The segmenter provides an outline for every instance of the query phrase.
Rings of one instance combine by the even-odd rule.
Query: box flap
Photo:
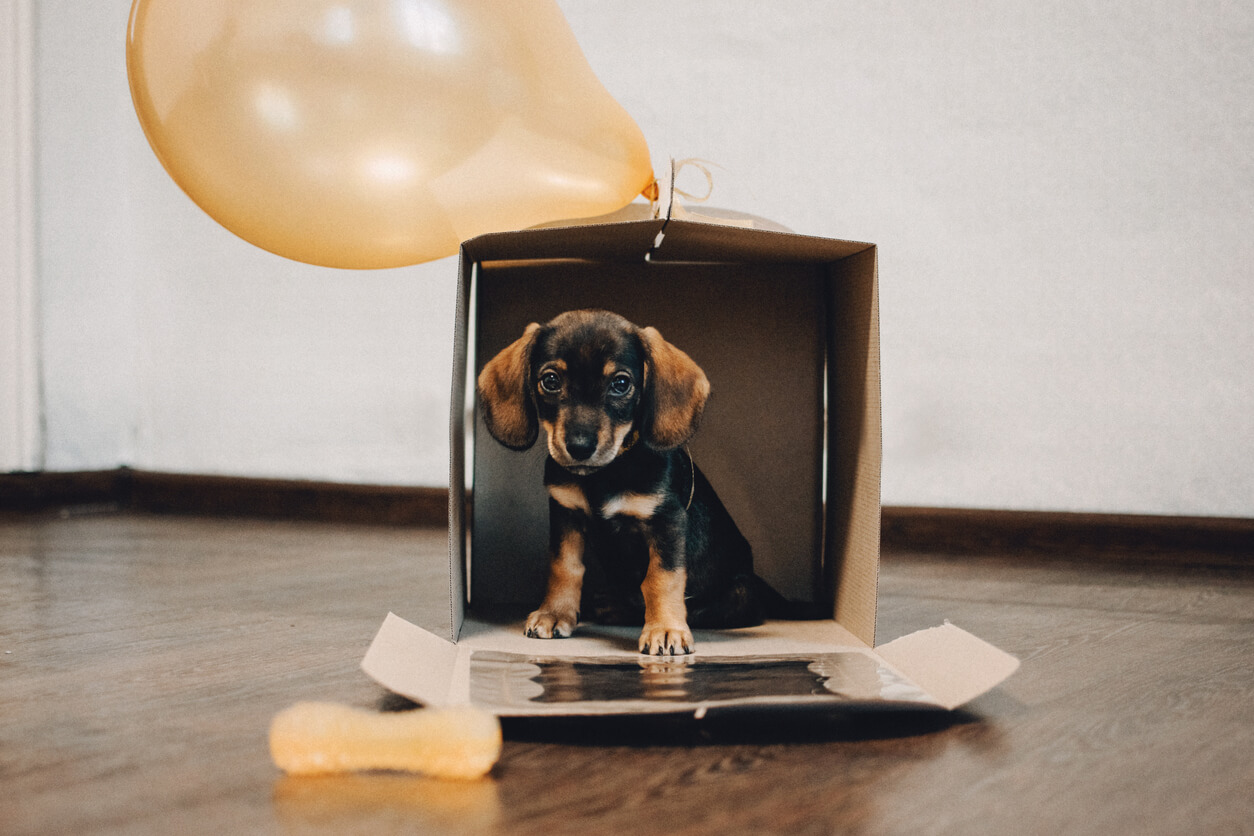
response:
[[[1020,664],[1018,659],[946,621],[943,626],[918,631],[876,648],[879,655],[927,692],[946,708],[952,709],[964,704],[994,687],[1012,674]]]
[[[503,261],[518,259],[545,260],[642,261],[649,252],[665,220],[641,220],[618,223],[528,229],[522,231],[486,234],[463,242],[460,256],[465,263]]]
[[[882,710],[893,709],[953,709],[996,685],[1019,665],[1016,659],[952,625],[918,632],[885,646],[886,654],[872,649],[833,621],[770,622],[752,629],[696,632],[698,653],[686,657],[644,657],[635,650],[638,628],[584,625],[575,637],[554,642],[525,638],[519,624],[499,624],[467,619],[462,640],[455,645],[389,614],[362,662],[363,670],[386,688],[427,705],[441,706],[469,702],[503,716],[579,716],[639,713],[704,713],[710,709],[733,707]]]
[[[682,262],[761,263],[790,264],[835,262],[872,248],[868,243],[816,237],[764,229],[748,229],[707,222],[670,220],[666,225],[663,239],[652,256],[653,260]]]
[[[456,679],[456,668],[459,652],[457,645],[412,624],[393,613],[389,613],[363,658],[361,668],[370,677],[392,691],[427,705],[439,706],[457,702],[449,692]]]
[[[803,235],[778,230],[730,226],[715,222],[652,219],[607,223],[595,218],[584,225],[534,228],[513,232],[486,234],[463,242],[460,255],[466,263],[514,260],[577,259],[600,261],[640,261],[647,256],[659,261],[726,263],[825,263],[837,261],[872,248],[873,244]]]
[[[826,299],[830,324],[828,334],[828,391],[839,395],[828,399],[828,476],[825,581],[829,596],[835,600],[835,618],[869,644],[874,646],[880,540],[880,492],[882,447],[880,381],[877,251],[873,246],[831,265]]]

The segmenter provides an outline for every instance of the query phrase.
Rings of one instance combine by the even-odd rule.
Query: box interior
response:
[[[477,367],[520,336],[527,322],[544,322],[567,309],[600,308],[614,311],[641,325],[652,325],[695,360],[711,379],[712,393],[699,431],[688,447],[754,548],[757,572],[789,598],[814,602],[821,594],[821,503],[823,436],[824,306],[820,292],[821,272],[813,265],[731,265],[644,263],[638,265],[586,262],[526,262],[482,265],[477,280]],[[474,496],[471,606],[537,603],[543,595],[547,568],[548,497],[541,484],[545,451],[543,439],[527,452],[513,452],[494,442],[478,416],[474,433]]]

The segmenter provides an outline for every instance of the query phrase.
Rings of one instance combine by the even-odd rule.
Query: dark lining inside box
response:
[[[529,321],[544,322],[565,310],[583,308],[611,309],[642,326],[651,325],[700,364],[711,380],[712,394],[691,451],[754,548],[757,571],[790,599],[813,601],[821,597],[823,394],[826,317],[822,288],[824,270],[813,264],[594,263],[583,260],[482,264],[477,279],[476,373],[490,357],[520,336]],[[507,450],[492,440],[479,418],[475,431],[472,607],[537,603],[543,595],[547,566],[547,496],[541,484],[545,454],[543,439],[524,454]]]

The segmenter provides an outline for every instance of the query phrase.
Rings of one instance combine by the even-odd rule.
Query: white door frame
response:
[[[0,472],[41,470],[43,465],[42,416],[39,352],[34,183],[35,163],[34,31],[33,0],[0,0]]]

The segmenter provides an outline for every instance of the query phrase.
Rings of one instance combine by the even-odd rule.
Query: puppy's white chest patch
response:
[[[587,497],[577,485],[563,484],[548,486],[548,492],[552,499],[562,506],[568,509],[582,512],[590,515],[591,511]]]
[[[646,494],[627,492],[610,497],[594,509],[588,498],[581,488],[572,484],[548,485],[548,493],[553,500],[563,507],[589,515],[595,514],[605,519],[624,516],[640,519],[650,519],[663,500],[663,496],[659,494]]]
[[[645,494],[626,492],[608,499],[600,508],[600,515],[607,519],[617,516],[628,516],[641,519],[650,519],[662,500],[662,496],[657,494]]]

